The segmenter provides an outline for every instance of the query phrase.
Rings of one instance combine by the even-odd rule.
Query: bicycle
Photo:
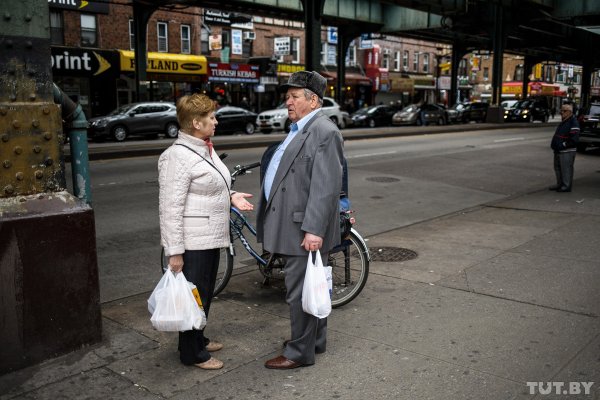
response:
[[[343,236],[340,244],[330,251],[327,264],[332,267],[333,288],[332,293],[332,307],[335,308],[347,304],[357,296],[365,286],[368,276],[370,260],[369,250],[363,238],[352,226],[356,222],[349,211],[341,211],[340,216]],[[234,264],[234,258],[236,254],[236,243],[241,243],[248,253],[256,260],[259,270],[264,277],[263,285],[267,285],[271,279],[283,274],[285,261],[280,255],[264,252],[260,254],[252,247],[244,233],[245,228],[256,238],[256,230],[241,211],[232,206],[230,212],[230,227],[231,243],[229,247],[222,249],[219,268],[214,292],[215,296],[224,289],[233,274]],[[233,186],[237,177],[245,174],[252,169],[260,166],[260,162],[247,165],[237,165],[231,175]],[[166,271],[168,263],[163,249],[161,253],[161,266],[163,273]]]

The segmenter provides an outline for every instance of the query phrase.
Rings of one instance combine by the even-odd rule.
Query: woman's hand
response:
[[[254,196],[253,195],[248,193],[239,192],[235,192],[231,197],[231,204],[238,209],[244,211],[252,211],[254,207],[251,203],[246,200],[246,198],[250,198]]]
[[[180,255],[174,255],[169,257],[169,266],[171,270],[175,273],[177,273],[181,271],[183,267],[184,263],[183,261],[183,257],[180,253]]]

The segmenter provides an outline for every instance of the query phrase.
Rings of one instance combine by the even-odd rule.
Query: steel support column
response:
[[[321,65],[320,61],[321,57],[321,22],[325,0],[301,0],[304,8],[304,20],[306,29],[305,36],[305,67],[307,71],[321,71]]]
[[[594,70],[593,65],[593,59],[592,55],[594,54],[592,49],[589,50],[584,58],[582,68],[582,76],[581,89],[580,104],[583,109],[587,109],[590,103],[591,81],[592,75]]]
[[[9,1],[3,11],[3,20],[0,26],[0,72],[0,158],[3,168],[0,178],[0,337],[0,375],[80,348],[101,341],[101,319],[94,221],[94,213],[90,206],[65,191],[62,120],[59,105],[54,104],[49,29],[49,9],[47,0]],[[72,137],[85,138],[84,134]]]
[[[146,3],[140,3],[134,0],[133,7],[133,16],[135,36],[135,46],[134,50],[135,64],[135,88],[136,92],[135,97],[136,101],[140,101],[145,97],[140,95],[142,90],[140,82],[147,80],[146,76],[147,64],[147,24],[151,16],[157,8],[156,6],[151,6]]]
[[[337,59],[337,71],[336,94],[335,98],[339,105],[343,105],[346,99],[345,92],[345,74],[346,68],[345,64],[347,51],[352,40],[360,35],[360,30],[354,26],[340,26],[338,30]]]
[[[532,72],[532,68],[536,63],[533,58],[529,56],[524,56],[523,69],[522,90],[522,94],[521,98],[524,99],[528,97],[528,93],[529,85],[530,80],[529,77]]]
[[[492,94],[492,105],[497,106],[501,103],[501,99],[503,76],[503,61],[505,42],[506,39],[504,31],[504,11],[501,4],[494,4],[494,16],[495,20],[493,32],[493,49]]]
[[[460,62],[465,54],[466,54],[466,50],[456,41],[452,44],[451,69],[451,84],[449,97],[448,102],[448,106],[450,107],[457,103],[458,93],[458,70]]]

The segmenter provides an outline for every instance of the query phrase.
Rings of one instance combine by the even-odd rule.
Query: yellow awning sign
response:
[[[207,59],[203,56],[178,54],[151,52],[147,52],[147,72],[168,73],[175,74],[207,75]],[[135,60],[133,51],[119,50],[121,71],[135,71]]]

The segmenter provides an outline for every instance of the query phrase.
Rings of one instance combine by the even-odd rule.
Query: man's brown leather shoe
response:
[[[269,360],[265,362],[265,367],[271,369],[292,369],[304,366],[304,365],[296,362],[292,360],[286,358],[286,357],[282,355],[275,358]]]

